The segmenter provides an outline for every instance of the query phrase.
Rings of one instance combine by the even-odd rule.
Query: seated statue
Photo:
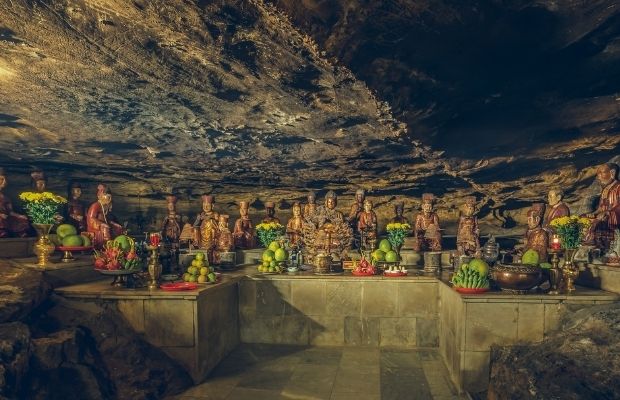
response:
[[[287,222],[286,232],[290,243],[294,246],[300,245],[301,243],[303,229],[303,225],[304,221],[301,215],[301,205],[297,202],[295,202],[292,207],[293,217]]]
[[[7,177],[3,168],[0,168],[0,238],[13,237],[27,237],[30,229],[28,217],[13,211],[13,206],[9,197],[2,192],[8,183]]]
[[[103,184],[99,184],[97,188],[97,201],[91,204],[87,212],[87,232],[91,235],[93,246],[97,249],[101,249],[106,242],[113,239],[123,233],[123,227],[117,221],[111,212],[112,210],[112,194],[108,187]]]
[[[552,189],[548,192],[548,204],[549,206],[544,219],[543,228],[549,233],[553,232],[551,228],[550,229],[550,224],[554,219],[566,216],[570,216],[570,210],[568,206],[563,201],[563,194],[562,190],[556,188]]]
[[[307,196],[308,203],[304,205],[303,213],[303,217],[304,219],[308,219],[316,210],[316,196],[314,192],[310,192]]]
[[[390,221],[390,223],[393,223],[408,224],[409,222],[407,218],[403,216],[404,210],[404,204],[403,202],[399,202],[394,205],[394,216]]]
[[[473,196],[467,196],[465,200],[459,220],[457,232],[457,251],[459,255],[476,256],[480,254],[480,245],[479,238],[480,232],[476,215],[476,198]]]
[[[441,231],[437,214],[434,212],[433,208],[434,196],[429,193],[424,193],[422,196],[422,212],[416,216],[414,227],[414,233],[415,241],[413,247],[415,251],[441,251]]]
[[[619,166],[611,162],[598,167],[597,172],[597,178],[603,187],[597,209],[592,213],[582,215],[582,217],[590,219],[591,223],[590,227],[583,241],[586,245],[593,245],[604,251],[608,250],[611,242],[614,240],[614,230],[620,227],[620,183],[617,179]]]
[[[518,252],[522,254],[521,255],[531,248],[538,253],[540,262],[547,262],[547,258],[549,245],[549,233],[542,227],[542,223],[545,210],[545,205],[542,203],[534,203],[531,207],[527,214],[528,228],[525,234],[524,240],[525,242],[521,251]]]
[[[365,199],[363,205],[364,209],[358,216],[357,230],[359,231],[361,239],[361,248],[370,250],[375,248],[377,237],[378,225],[376,213],[373,210],[373,204],[369,199]]]
[[[254,228],[252,222],[249,217],[249,203],[246,201],[239,201],[240,211],[240,218],[236,220],[233,233],[235,247],[242,249],[251,249],[256,247],[254,233]]]
[[[279,224],[280,222],[279,218],[275,217],[275,203],[271,201],[266,201],[268,202],[265,202],[266,217],[262,219],[262,223],[269,223],[273,222]]]

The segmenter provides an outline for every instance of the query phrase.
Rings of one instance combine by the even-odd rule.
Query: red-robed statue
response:
[[[597,172],[597,179],[603,187],[597,209],[593,213],[582,215],[582,216],[591,220],[591,225],[587,234],[583,241],[586,244],[594,245],[603,250],[608,250],[611,242],[614,238],[614,230],[620,227],[620,183],[617,179],[619,166],[614,163],[607,163],[598,167]]]
[[[0,168],[0,238],[4,238],[13,236],[18,237],[27,237],[30,228],[29,224],[28,217],[24,215],[16,213],[13,209],[12,203],[9,197],[3,193],[4,188],[7,186],[8,182],[6,175],[3,168]]]
[[[97,188],[97,201],[91,204],[87,212],[87,231],[91,236],[94,248],[101,249],[107,241],[113,239],[123,233],[123,229],[121,225],[117,223],[115,217],[111,214],[112,206],[112,195],[108,187],[103,184],[99,184]]]

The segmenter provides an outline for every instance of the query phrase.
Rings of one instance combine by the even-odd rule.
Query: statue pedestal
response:
[[[33,248],[34,244],[38,239],[35,237],[29,237],[27,238],[4,238],[0,239],[0,258],[23,258],[30,257],[34,255]]]

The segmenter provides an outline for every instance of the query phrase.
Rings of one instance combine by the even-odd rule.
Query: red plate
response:
[[[483,293],[489,291],[489,288],[471,288],[455,287],[455,290],[460,293],[465,294],[478,294]]]
[[[408,274],[409,273],[400,271],[389,273],[391,272],[384,271],[383,275],[386,277],[401,277],[408,276]]]
[[[160,287],[162,290],[169,291],[177,291],[194,290],[198,288],[198,284],[191,282],[178,282],[176,283],[169,283],[161,284]]]
[[[351,271],[352,275],[357,276],[372,276],[376,275],[374,273],[362,272],[358,272],[354,270]]]
[[[57,250],[64,251],[88,251],[93,249],[93,247],[91,246],[56,246]]]

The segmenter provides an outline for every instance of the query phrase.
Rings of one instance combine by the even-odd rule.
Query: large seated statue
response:
[[[92,240],[93,246],[98,249],[102,248],[107,241],[113,239],[123,233],[123,229],[112,213],[112,194],[108,187],[103,184],[99,184],[97,188],[97,201],[91,204],[87,212],[87,231],[90,235]]]
[[[413,246],[415,251],[442,251],[441,238],[441,231],[439,223],[439,219],[433,208],[434,198],[433,194],[427,193],[423,193],[422,198],[421,212],[416,217],[414,227],[414,233],[415,241]]]
[[[597,172],[597,179],[603,187],[600,197],[598,206],[594,212],[582,215],[582,217],[590,219],[591,223],[590,227],[584,239],[584,244],[593,245],[600,249],[605,251],[609,249],[609,245],[614,239],[614,230],[620,227],[620,183],[617,179],[619,166],[611,162],[598,167]]]
[[[24,215],[14,212],[12,203],[10,199],[3,191],[8,184],[7,176],[3,168],[0,168],[0,238],[13,237],[27,237],[30,229],[28,217]]]
[[[547,262],[547,257],[549,245],[549,233],[542,227],[542,223],[545,209],[545,205],[542,203],[534,203],[531,207],[527,214],[528,228],[525,234],[525,244],[521,252],[524,253],[528,250],[533,249],[538,253],[540,262]]]

